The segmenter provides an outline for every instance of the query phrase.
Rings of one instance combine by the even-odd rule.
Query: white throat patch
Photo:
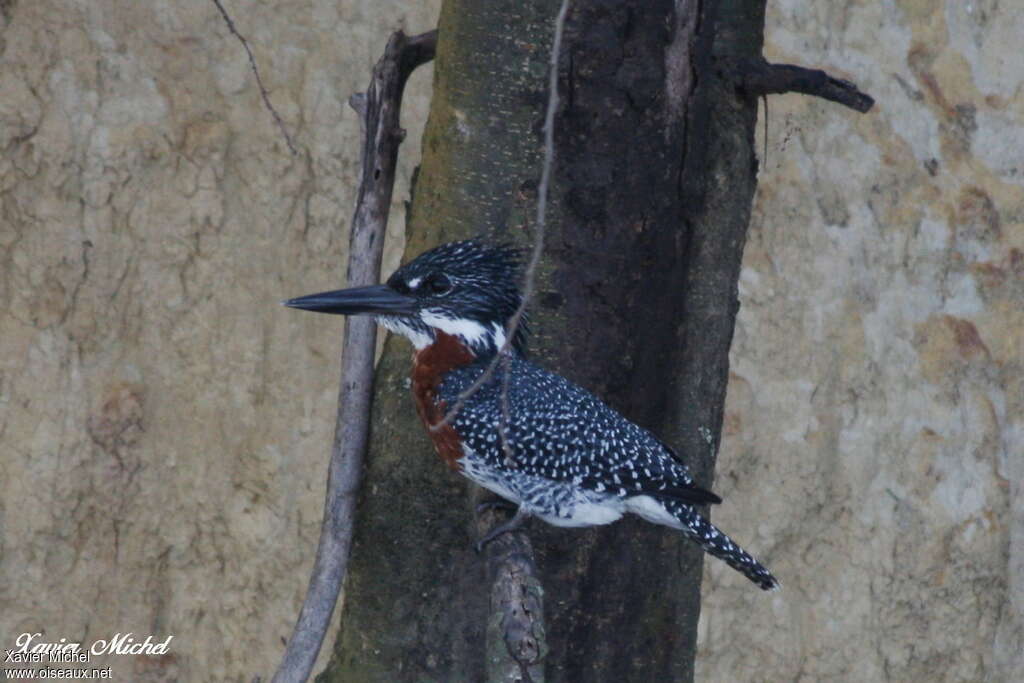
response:
[[[464,318],[454,318],[448,317],[435,310],[428,309],[421,312],[421,320],[426,324],[447,334],[461,338],[471,348],[487,347],[493,344],[498,350],[504,345],[506,337],[502,326],[495,322],[489,329],[478,322]]]
[[[475,321],[462,318],[449,318],[429,309],[421,312],[421,320],[426,324],[453,336],[461,337],[469,345],[474,346],[484,341],[490,334],[482,325]]]
[[[416,350],[421,350],[427,347],[434,341],[430,334],[421,331],[408,326],[398,317],[381,316],[377,318],[377,322],[388,330],[401,335],[410,340]]]
[[[496,346],[499,350],[506,344],[506,337],[504,327],[498,323],[493,323],[492,326],[494,341]]]
[[[505,330],[501,324],[493,323],[489,328],[471,319],[447,317],[436,310],[423,310],[420,315],[422,322],[428,326],[460,339],[472,349],[489,348],[492,344],[495,349],[501,350],[506,341]],[[433,334],[408,325],[400,316],[379,316],[375,318],[381,326],[410,340],[416,350],[421,350],[434,342]]]

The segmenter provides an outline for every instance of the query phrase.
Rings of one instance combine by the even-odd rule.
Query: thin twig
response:
[[[763,153],[764,157],[763,162],[764,166],[767,171],[768,144],[769,122],[769,112],[767,94],[763,94],[762,98],[764,109]]]
[[[237,29],[232,19],[219,0],[212,0],[213,4],[217,7],[224,19],[231,33],[236,36],[243,46],[247,54],[251,69],[255,76],[260,93],[264,103],[282,134],[291,153],[296,156],[298,152],[293,142],[282,119],[270,101],[268,92],[264,85],[256,62],[253,53],[247,40]]]
[[[871,109],[875,100],[858,89],[856,85],[848,81],[834,77],[823,71],[793,65],[768,63],[764,58],[740,60],[736,64],[742,86],[747,92],[753,95],[778,94],[788,92],[796,92],[824,98],[863,113]]]
[[[499,424],[499,434],[507,465],[514,468],[517,464],[511,446],[508,439],[508,429],[511,421],[510,408],[508,396],[510,365],[510,354],[502,354],[503,378],[501,397],[502,418]]]
[[[273,679],[274,683],[300,683],[308,678],[323,642],[347,568],[353,530],[355,504],[361,480],[368,435],[376,330],[373,319],[355,317],[348,320],[343,344],[338,409],[329,469],[324,515],[316,558],[305,600],[280,665]],[[404,134],[399,126],[400,105],[406,80],[415,68],[433,58],[436,44],[436,31],[409,38],[399,31],[392,35],[381,59],[376,64],[366,96],[354,98],[353,107],[360,114],[366,137],[361,151],[362,171],[350,236],[348,276],[349,287],[379,282],[382,250],[394,183],[398,149]]]
[[[547,202],[554,156],[554,121],[559,102],[558,87],[558,64],[565,21],[571,0],[563,0],[555,22],[550,60],[549,83],[549,95],[544,125],[544,156],[538,194],[535,237],[530,260],[525,273],[522,300],[506,325],[506,339],[498,353],[478,379],[459,395],[442,420],[431,427],[431,431],[437,431],[453,421],[467,400],[472,396],[490,379],[500,359],[506,355],[512,343],[534,291],[536,272],[542,254],[545,235]],[[507,386],[509,382],[506,375],[502,394],[503,412],[507,417],[508,408]],[[503,439],[503,447],[507,458],[514,462],[507,439]]]

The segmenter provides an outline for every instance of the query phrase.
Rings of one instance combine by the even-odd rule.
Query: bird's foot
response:
[[[516,505],[503,499],[496,498],[484,501],[478,504],[475,509],[478,515],[490,510],[501,509],[512,511],[517,509]]]
[[[482,552],[485,546],[499,536],[512,531],[519,529],[530,515],[520,506],[513,517],[507,522],[496,526],[477,541],[474,546],[477,553]]]

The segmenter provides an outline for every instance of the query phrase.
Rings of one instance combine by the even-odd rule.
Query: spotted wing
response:
[[[674,452],[649,432],[627,420],[585,389],[520,358],[510,361],[507,389],[500,364],[493,378],[467,399],[455,422],[456,430],[474,452],[486,459],[492,467],[518,471],[576,485],[589,490],[627,497],[644,494],[694,505],[722,502],[718,496],[695,485],[686,466]],[[449,405],[485,371],[485,363],[477,363],[450,373],[440,388],[439,397]],[[499,428],[505,423],[503,404],[506,395],[508,408],[507,440],[513,458],[506,457]]]

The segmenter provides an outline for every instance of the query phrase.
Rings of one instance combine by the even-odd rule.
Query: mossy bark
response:
[[[576,0],[567,22],[559,78],[562,105],[556,120],[556,155],[545,253],[532,312],[532,358],[594,391],[633,420],[659,434],[692,464],[699,478],[709,483],[720,433],[737,296],[737,279],[756,178],[753,138],[757,104],[738,92],[719,57],[760,55],[764,2],[672,2],[668,0]],[[410,347],[392,336],[377,372],[370,448],[342,614],[342,628],[323,681],[477,681],[487,679],[484,645],[489,591],[482,559],[473,552],[473,488],[439,462],[413,411],[408,385]],[[410,257],[437,243],[479,234],[529,244],[540,169],[548,55],[557,3],[550,0],[448,0],[443,5],[435,69],[435,88],[408,230]],[[702,555],[673,531],[628,518],[607,528],[565,531],[534,522],[531,531],[546,596],[548,646],[546,678],[555,681],[692,680]]]

